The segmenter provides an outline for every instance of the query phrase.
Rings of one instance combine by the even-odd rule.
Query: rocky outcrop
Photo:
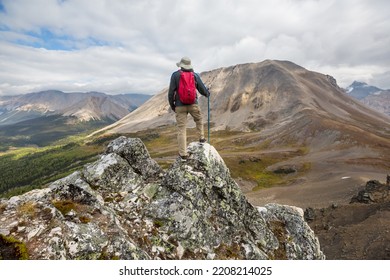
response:
[[[389,197],[390,186],[387,184],[383,184],[376,180],[372,180],[367,182],[365,187],[355,196],[351,198],[351,203],[363,203],[367,204],[374,203],[386,203],[390,202],[390,195]]]
[[[24,256],[34,259],[324,259],[318,240],[304,219],[302,210],[295,207],[272,204],[257,208],[250,204],[232,178],[223,160],[215,149],[207,144],[192,143],[188,148],[190,156],[187,162],[176,161],[167,171],[163,171],[149,155],[141,140],[119,137],[108,145],[106,151],[96,162],[86,165],[83,169],[53,183],[48,188],[36,190],[0,202],[0,244],[7,242],[7,248],[0,247],[0,257],[4,259],[20,258],[22,247]]]
[[[311,227],[315,232],[321,243],[321,247],[328,259],[343,260],[343,259],[364,260],[390,260],[390,226],[389,222],[390,216],[390,195],[389,197],[390,186],[375,180],[370,180],[365,184],[357,194],[352,197],[350,203],[337,205],[333,204],[326,208],[317,209],[309,208],[305,210],[305,217]]]

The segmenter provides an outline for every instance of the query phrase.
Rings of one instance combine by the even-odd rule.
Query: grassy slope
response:
[[[110,123],[113,121],[107,120],[83,122],[79,122],[73,117],[65,117],[57,115],[53,115],[51,116],[44,116],[29,120],[23,121],[19,123],[5,126],[0,126],[0,151],[6,151],[11,147],[37,146],[42,147],[50,145],[54,142],[72,135],[76,135],[88,131],[93,131]]]
[[[44,148],[26,149],[20,149],[9,152],[0,157],[0,168],[2,171],[0,178],[0,192],[5,196],[10,196],[22,193],[32,189],[44,186],[48,183],[65,176],[78,169],[86,163],[94,160],[94,156],[101,152],[100,147],[94,146],[89,146],[77,143],[70,143],[62,146],[53,146]]]

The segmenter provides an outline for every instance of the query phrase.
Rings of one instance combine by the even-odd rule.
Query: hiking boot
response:
[[[183,156],[179,155],[181,163],[182,162],[186,162],[188,158],[188,156],[187,155]]]
[[[198,141],[203,144],[204,143],[206,143],[206,139],[204,138],[202,138]]]

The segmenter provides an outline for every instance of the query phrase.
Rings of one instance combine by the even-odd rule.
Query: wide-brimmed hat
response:
[[[187,70],[193,69],[193,68],[191,64],[191,59],[187,57],[182,57],[184,58],[181,58],[180,62],[176,63],[177,66],[183,68]]]

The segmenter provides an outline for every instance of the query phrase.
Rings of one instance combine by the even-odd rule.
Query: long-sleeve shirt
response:
[[[190,70],[183,69],[176,71],[172,74],[170,82],[170,84],[168,92],[168,98],[170,106],[174,111],[176,106],[186,106],[181,102],[177,93],[177,92],[179,85],[180,75],[180,71],[188,71],[193,72],[193,70]],[[194,73],[196,89],[202,95],[206,97],[210,96],[210,94],[200,77],[197,73]],[[198,103],[197,96],[195,101],[196,105]]]

